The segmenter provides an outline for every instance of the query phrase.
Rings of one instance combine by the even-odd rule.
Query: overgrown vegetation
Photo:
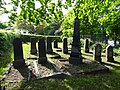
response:
[[[0,75],[4,73],[2,72],[5,72],[7,68],[7,66],[11,61],[13,58],[12,45],[12,41],[13,43],[14,38],[19,37],[20,37],[20,35],[16,33],[10,32],[8,32],[1,30],[0,35]]]

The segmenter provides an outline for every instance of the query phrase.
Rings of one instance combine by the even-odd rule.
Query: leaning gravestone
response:
[[[47,63],[46,51],[45,44],[45,39],[44,38],[40,38],[38,43],[38,47],[39,55],[38,62],[39,64],[43,64]]]
[[[102,48],[100,44],[96,44],[94,48],[93,56],[93,60],[95,60],[99,62],[101,62],[101,54]]]
[[[84,49],[85,53],[89,53],[89,43],[88,39],[85,39],[84,44]]]
[[[106,60],[109,62],[114,62],[113,53],[113,47],[110,45],[109,44],[106,48]]]
[[[67,38],[63,38],[63,49],[62,50],[64,54],[67,54],[68,52],[67,42]]]
[[[36,41],[35,37],[31,37],[31,43],[30,54],[36,55],[37,54]]]
[[[54,40],[54,48],[58,48],[58,41],[56,40]]]
[[[46,42],[47,48],[46,46],[46,51],[48,54],[52,54],[53,52],[52,45],[52,41],[50,37],[47,37]]]
[[[13,64],[14,68],[16,68],[16,69],[21,67],[24,66],[25,66],[25,59],[23,57],[23,53],[22,42],[20,38],[15,38],[13,42],[14,55],[14,59]]]
[[[69,63],[72,64],[78,65],[82,63],[82,58],[80,46],[80,36],[79,23],[80,25],[78,17],[76,17],[74,23],[74,32],[73,37],[72,48],[69,60]]]

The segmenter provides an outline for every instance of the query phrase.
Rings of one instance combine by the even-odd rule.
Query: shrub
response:
[[[20,36],[22,40],[24,43],[29,42],[30,42],[30,38],[33,37],[35,37],[38,42],[39,38],[44,37],[44,38],[51,37],[53,42],[53,40],[55,40],[62,41],[60,37],[61,36],[52,36],[40,35],[30,34],[26,34],[28,35],[22,35]]]
[[[14,38],[21,36],[20,35],[16,33],[10,32],[1,31],[0,34],[0,67],[4,66],[11,62],[12,58],[11,60],[12,49],[12,45]]]

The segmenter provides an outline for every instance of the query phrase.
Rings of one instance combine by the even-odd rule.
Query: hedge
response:
[[[7,65],[7,63],[10,63],[11,61],[11,56],[10,56],[12,53],[12,45],[14,38],[19,37],[20,37],[20,35],[16,33],[10,32],[8,32],[0,30],[1,31],[0,34],[0,67]]]
[[[53,40],[63,41],[62,40],[60,36],[51,36],[41,35],[29,34],[22,35],[24,34],[20,35],[20,37],[24,43],[29,42],[30,42],[30,38],[33,37],[35,37],[37,41],[42,37],[47,38],[47,37],[51,37],[53,42]]]

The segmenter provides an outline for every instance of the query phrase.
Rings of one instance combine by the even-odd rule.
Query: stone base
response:
[[[37,60],[38,56],[34,55],[32,55],[30,54],[27,59],[32,59]]]
[[[64,54],[68,54],[68,49],[64,50],[63,51]]]
[[[47,58],[48,57],[40,57],[42,58],[38,58],[38,64],[44,64],[48,63]]]
[[[13,63],[13,67],[16,69],[20,68],[26,65],[25,62],[25,60],[23,59],[19,59],[21,60],[14,60]]]
[[[62,52],[62,49],[60,48],[56,48],[54,49],[58,52]]]
[[[37,50],[35,49],[31,49],[30,52],[30,54],[36,55],[37,54]]]
[[[46,53],[49,54],[53,53],[53,50],[46,50]]]
[[[85,53],[89,53],[89,49],[87,49],[86,48]]]
[[[92,59],[99,62],[102,62],[102,59],[100,58],[95,58],[97,59]]]
[[[78,65],[82,64],[82,57],[78,58],[72,57],[69,58],[69,63],[71,64]]]
[[[112,57],[111,58],[107,58],[105,59],[109,62],[114,62],[114,58]]]

